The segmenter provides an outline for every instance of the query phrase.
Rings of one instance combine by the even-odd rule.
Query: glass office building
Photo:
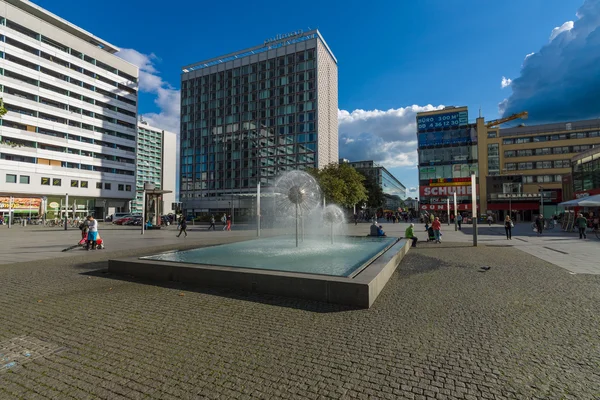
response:
[[[265,40],[261,45],[184,67],[181,80],[181,154],[180,199],[188,213],[214,211],[230,207],[247,208],[243,201],[244,195],[255,193],[258,182],[264,187],[272,183],[278,174],[289,170],[322,167],[338,160],[337,91],[337,60],[317,30],[306,32],[299,31]]]
[[[367,161],[361,161],[353,162],[342,160],[340,162],[348,162],[348,164],[364,175],[372,177],[381,188],[386,198],[386,202],[385,207],[394,210],[402,206],[404,198],[406,200],[406,187],[384,167],[371,160]]]

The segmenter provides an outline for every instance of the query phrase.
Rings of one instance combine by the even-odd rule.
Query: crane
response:
[[[527,110],[522,112],[513,114],[507,117],[502,118],[490,121],[486,125],[487,128],[491,128],[513,120],[521,118],[522,119],[526,119],[528,118],[528,114]]]

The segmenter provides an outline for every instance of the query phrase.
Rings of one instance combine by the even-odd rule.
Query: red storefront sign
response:
[[[421,197],[436,196],[452,196],[456,192],[457,196],[466,196],[472,194],[472,186],[471,185],[467,186],[420,186],[420,193]],[[477,192],[479,188],[479,185],[477,185]]]
[[[425,204],[420,206],[421,210],[432,211],[446,211],[447,209],[447,205],[445,204]],[[458,204],[457,206],[459,211],[463,211],[472,210],[472,204]],[[450,211],[454,210],[454,207],[452,203],[450,206]]]
[[[587,191],[582,192],[578,192],[574,193],[576,199],[580,199],[586,197],[595,195],[600,194],[600,188],[596,189],[592,189]]]

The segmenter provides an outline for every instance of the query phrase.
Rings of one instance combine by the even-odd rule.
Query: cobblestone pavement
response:
[[[141,255],[143,250],[85,253],[78,257],[0,266],[0,398],[107,399],[196,399],[336,399],[600,399],[600,275],[574,275],[511,247],[472,247],[461,243],[425,244],[409,252],[371,310],[360,310],[314,302],[223,290],[198,290],[177,284],[159,286],[107,275],[105,258]],[[483,273],[480,266],[492,267]]]

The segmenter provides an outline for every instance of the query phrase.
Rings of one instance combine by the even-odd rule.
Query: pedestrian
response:
[[[210,225],[208,229],[209,231],[212,227],[213,230],[216,230],[215,222],[215,218],[214,215],[211,215],[210,221]]]
[[[493,219],[492,215],[488,215],[487,220],[489,226],[491,226],[493,221]]]
[[[221,221],[223,225],[223,229],[221,230],[225,231],[227,227],[227,214],[226,216],[225,212],[221,218]]]
[[[81,236],[82,240],[86,239],[88,231],[88,225],[84,220],[78,227],[81,231]]]
[[[412,246],[410,247],[416,247],[418,239],[414,234],[414,225],[412,222],[407,229],[405,231],[405,237],[412,240]]]
[[[98,221],[93,218],[90,214],[87,218],[88,231],[86,245],[86,250],[90,251],[90,247],[95,250],[97,246],[98,230]]]
[[[354,213],[354,218],[355,226],[357,226],[358,220],[358,214],[356,213]]]
[[[226,220],[226,229],[227,231],[231,231],[231,227],[232,221],[231,215],[227,215]]]
[[[458,226],[458,230],[461,231],[461,227],[463,218],[461,214],[459,213],[456,218]]]
[[[582,239],[587,239],[586,232],[588,222],[587,220],[582,213],[579,213],[575,223],[578,228],[579,232],[579,238]]]
[[[514,225],[509,215],[507,215],[504,223],[506,234],[507,240],[512,240],[512,229],[514,226]]]
[[[185,237],[187,237],[187,233],[186,228],[187,230],[187,224],[186,219],[182,217],[182,218],[179,225],[180,228],[179,233],[177,236],[178,238],[183,232],[185,235]]]
[[[541,214],[536,218],[535,223],[535,224],[538,235],[542,235],[544,226],[544,222],[543,215]]]
[[[439,218],[440,217],[435,217],[435,219],[432,224],[432,227],[434,231],[434,234],[436,243],[441,243],[441,224]]]

